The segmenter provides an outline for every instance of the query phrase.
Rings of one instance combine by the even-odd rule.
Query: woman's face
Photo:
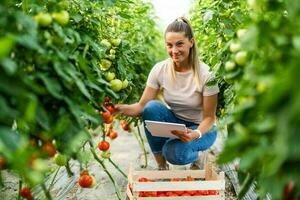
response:
[[[166,45],[168,54],[177,65],[184,65],[188,63],[188,58],[190,51],[191,47],[193,47],[194,41],[193,39],[190,40],[186,37],[185,37],[184,33],[180,32],[167,32],[165,36]]]

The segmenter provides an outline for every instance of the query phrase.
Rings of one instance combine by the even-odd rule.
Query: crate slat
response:
[[[170,181],[162,182],[134,182],[133,185],[134,191],[171,191],[192,190],[224,190],[225,188],[225,181],[223,180],[219,180],[215,181],[189,181],[169,182]]]
[[[177,178],[186,178],[187,176],[191,176],[194,178],[205,178],[205,170],[171,170],[169,171],[133,171],[132,174],[133,175],[133,179],[137,179],[139,177],[150,177],[153,179],[158,179]]]

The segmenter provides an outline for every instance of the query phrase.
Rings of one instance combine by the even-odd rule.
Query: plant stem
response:
[[[50,191],[53,184],[58,173],[60,169],[60,166],[59,166],[56,171],[49,186],[48,189],[48,191]]]
[[[127,180],[127,175],[120,169],[118,165],[113,162],[111,158],[108,159],[111,164],[125,177]]]
[[[4,184],[2,176],[2,171],[0,169],[0,187],[4,187]]]
[[[22,0],[22,9],[24,13],[28,14],[28,13],[29,7],[28,9],[29,5],[28,0]]]
[[[143,150],[145,159],[145,163],[144,167],[145,169],[148,165],[147,150],[146,152],[144,141],[142,136],[141,133],[139,126],[137,126],[138,132],[138,134],[140,138],[142,145],[141,145]]]
[[[42,183],[41,186],[44,192],[46,197],[48,200],[52,200],[51,194],[50,194],[49,190],[46,189],[45,183]]]
[[[254,177],[249,174],[251,173],[248,173],[242,185],[238,195],[238,199],[243,199],[243,198],[248,191],[250,187],[254,180]]]
[[[106,168],[106,167],[102,161],[100,160],[95,151],[93,147],[91,145],[90,150],[92,153],[95,159],[96,160],[97,160],[99,164],[100,164],[104,171],[109,177],[113,184],[115,189],[115,192],[118,198],[118,200],[121,200],[121,195],[118,187],[114,179],[107,169]]]
[[[69,177],[73,176],[73,172],[71,170],[69,163],[69,161],[67,161],[67,163],[65,167],[67,171]]]
[[[22,182],[23,181],[19,180],[19,191],[18,189],[19,193],[18,191],[18,196],[17,200],[20,200],[20,192],[22,188]]]

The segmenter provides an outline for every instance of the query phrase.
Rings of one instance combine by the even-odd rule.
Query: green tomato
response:
[[[60,25],[64,26],[64,25],[68,24],[69,20],[69,13],[66,11],[59,11],[61,12],[56,12],[52,14],[53,19],[59,23]]]
[[[111,88],[114,92],[117,92],[121,90],[122,89],[122,85],[123,85],[122,81],[118,79],[115,79],[111,81],[110,80]]]
[[[105,79],[108,81],[110,81],[114,79],[115,77],[115,73],[111,72],[107,72],[105,75]]]
[[[121,41],[121,39],[117,38],[118,39],[113,39],[112,41],[112,45],[116,47],[120,45]]]
[[[110,54],[116,54],[116,50],[112,49],[110,49],[109,53],[110,51]]]
[[[236,65],[235,63],[231,61],[227,61],[225,64],[225,69],[226,71],[230,71],[234,69]]]
[[[264,93],[267,89],[267,87],[266,83],[262,82],[258,82],[256,88],[256,90],[260,93]]]
[[[34,17],[35,21],[37,22],[39,26],[45,27],[49,26],[52,22],[52,18],[50,14],[48,13],[41,13],[43,12],[39,13],[35,16]]]
[[[67,163],[67,157],[65,155],[59,154],[57,153],[54,158],[55,163],[59,166],[65,166]]]
[[[102,151],[101,156],[101,157],[105,159],[109,159],[111,155],[110,151]]]
[[[259,6],[258,8],[257,0],[247,0],[247,3],[250,8],[254,10],[258,10]]]
[[[230,45],[230,50],[233,54],[234,53],[240,50],[241,46],[240,43],[236,42],[232,42]]]
[[[110,60],[106,59],[102,59],[101,58],[100,69],[104,71],[109,69],[111,67],[112,63]]]
[[[104,45],[107,49],[111,49],[111,44],[107,39],[103,39],[102,41],[101,39],[101,44]]]
[[[235,62],[240,65],[245,65],[247,61],[247,52],[245,51],[242,51],[238,52],[235,56]]]
[[[62,9],[66,9],[66,11],[69,7],[69,2],[65,0],[61,1],[58,3],[59,5]]]
[[[129,83],[127,79],[125,79],[122,83],[122,89],[128,88],[127,87]]]
[[[108,57],[109,59],[113,61],[115,58],[116,57],[115,54],[110,54]]]
[[[246,32],[247,34],[247,29],[239,29],[237,32],[237,37],[240,39],[245,36]]]

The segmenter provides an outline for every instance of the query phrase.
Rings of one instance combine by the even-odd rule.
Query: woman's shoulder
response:
[[[157,67],[164,68],[168,66],[170,61],[168,60],[170,59],[167,59],[160,61],[155,64],[154,67]]]
[[[201,73],[203,75],[209,74],[210,73],[209,70],[210,72],[210,67],[205,63],[203,61],[199,61],[200,74]]]
[[[199,61],[199,66],[201,71],[202,70],[204,72],[208,72],[209,70],[209,66],[205,63],[203,61]]]
[[[156,71],[160,71],[168,68],[169,64],[169,59],[165,59],[165,60],[160,61],[155,64],[152,69],[152,71],[155,70]]]

